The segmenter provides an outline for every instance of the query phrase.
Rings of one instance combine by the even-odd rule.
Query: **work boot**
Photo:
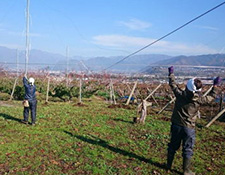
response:
[[[26,124],[28,124],[28,121],[22,120],[21,119],[21,123]]]
[[[190,170],[191,163],[191,159],[189,158],[183,158],[183,169],[184,175],[195,175],[195,173]]]
[[[167,168],[166,166],[167,170],[171,170],[172,165],[174,157],[174,154],[168,153],[167,158]]]

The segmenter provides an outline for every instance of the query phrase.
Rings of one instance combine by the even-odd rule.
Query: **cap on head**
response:
[[[30,84],[34,85],[35,80],[33,79],[35,78],[30,77],[28,81]]]
[[[200,80],[196,78],[191,78],[193,79],[188,80],[187,85],[186,85],[188,90],[193,92],[197,92],[201,91],[202,85],[202,84],[201,80]]]

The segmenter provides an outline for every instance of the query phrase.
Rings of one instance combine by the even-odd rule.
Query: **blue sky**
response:
[[[66,55],[66,48],[68,45],[69,51],[69,56],[81,56],[85,57],[102,56],[125,56],[143,47],[157,39],[224,1],[221,0],[150,0],[54,0],[30,0],[30,15],[31,19],[30,26],[30,37],[31,49],[36,49]],[[225,4],[214,11],[206,15],[165,39],[139,53],[140,54],[155,54],[182,55],[190,55],[220,53],[225,53]],[[26,0],[0,0],[0,46],[5,46],[9,48],[14,48],[25,49],[25,32],[26,20],[25,16],[26,4]]]

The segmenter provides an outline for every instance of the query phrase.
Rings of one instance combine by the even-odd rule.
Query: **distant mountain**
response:
[[[103,71],[105,68],[107,71],[120,72],[136,72],[142,69],[148,65],[154,63],[155,61],[164,60],[170,58],[170,56],[164,55],[136,55],[134,56],[129,58],[119,64],[114,66],[111,68],[107,69],[108,67],[114,64],[124,58],[125,57],[120,56],[114,57],[95,57],[87,59],[82,60],[74,59],[70,59],[69,62],[69,70],[73,70],[84,71],[88,70],[93,71]],[[61,65],[64,65],[66,64],[66,60],[58,62],[58,63],[54,69],[63,70]],[[64,70],[65,70],[65,66],[64,66]]]
[[[100,71],[105,70],[115,72],[128,72],[126,73],[135,72],[149,72],[148,69],[153,66],[168,65],[184,65],[207,66],[225,66],[225,54],[211,54],[207,55],[187,56],[182,56],[172,57],[167,55],[153,54],[148,54],[136,55],[129,57],[123,61],[118,64],[114,64],[120,61],[124,58],[124,56],[106,57],[97,57],[87,58],[80,56],[74,56],[68,58],[68,65],[66,56],[61,55],[39,50],[31,50],[29,60],[29,69],[43,69],[48,67],[51,70],[56,70],[65,71],[68,67],[69,71],[84,71],[88,69],[92,71]],[[0,46],[0,65],[6,68],[15,69],[16,67],[16,61],[17,53],[16,49],[11,49],[4,47]],[[19,69],[23,70],[25,61],[25,51],[19,51]]]
[[[32,50],[30,51],[29,62],[32,63],[47,63],[45,64],[53,63],[57,62],[57,61],[65,59],[65,56],[59,54],[55,54],[44,51],[38,50]],[[17,51],[16,49],[11,49],[4,47],[0,46],[0,62],[3,62],[16,63]],[[24,63],[25,61],[25,51],[21,51],[20,49],[19,54],[19,63]]]
[[[225,54],[207,54],[209,55],[205,55],[189,56],[181,56],[173,57],[169,59],[162,61],[155,62],[155,65],[186,65],[203,66],[225,66]]]
[[[31,69],[33,68],[37,69],[45,67],[56,64],[58,61],[67,59],[65,57],[65,56],[59,54],[55,54],[44,51],[38,50],[32,50],[30,51],[29,60],[29,66],[27,66]],[[0,64],[6,68],[15,69],[17,60],[17,50],[15,49],[11,49],[4,47],[0,46]],[[25,51],[18,50],[18,57],[19,69],[24,69],[25,57]]]
[[[28,69],[42,69],[47,67],[51,70],[56,70],[65,71],[67,67],[67,60],[66,56],[61,55],[39,50],[30,50],[29,63]],[[124,56],[108,57],[99,57],[87,58],[79,56],[68,57],[68,67],[69,71],[78,71],[82,70],[83,71],[89,69],[95,71],[101,71],[105,69],[124,58]],[[148,65],[153,63],[157,61],[165,60],[171,57],[166,55],[149,54],[144,55],[136,55],[128,58],[124,61],[117,65],[116,65],[106,71],[121,72],[136,72],[142,69]],[[0,46],[0,64],[7,68],[14,69],[16,68],[17,53],[16,49],[11,49],[4,47]],[[25,61],[25,51],[19,51],[18,61],[19,63],[19,69],[23,70]]]
[[[5,47],[1,47],[0,45],[0,62],[6,62],[11,61],[15,58],[14,62],[15,60],[16,62],[16,50],[14,49],[9,49]]]
[[[128,58],[122,62],[118,63],[120,64],[113,65],[125,57],[122,56],[112,57],[97,57],[89,59],[84,61],[85,64],[93,70],[98,71],[100,71],[114,65],[114,66],[108,69],[107,70],[107,71],[122,72],[136,72],[142,69],[148,65],[153,63],[157,61],[169,59],[170,57],[171,56],[156,54],[147,54],[143,55],[136,55]]]
[[[215,72],[211,69],[210,72],[207,67],[204,70],[194,66],[213,66],[225,67],[225,54],[210,54],[208,55],[186,56],[181,56],[173,57],[169,59],[162,61],[155,62],[154,64],[148,66],[141,71],[143,73],[159,75],[164,75],[168,72],[167,67],[163,67],[165,66],[169,66],[174,65],[176,68],[176,73],[180,75],[186,75],[191,76],[189,75],[196,76],[214,76]],[[217,75],[220,71],[222,73],[218,68],[217,71]],[[184,65],[188,65],[185,68]]]

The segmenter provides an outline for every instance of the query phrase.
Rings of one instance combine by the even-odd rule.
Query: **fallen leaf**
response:
[[[212,171],[212,168],[210,167],[205,168],[209,171]]]
[[[53,160],[51,160],[51,163],[55,165],[58,165],[59,163],[57,161]]]

